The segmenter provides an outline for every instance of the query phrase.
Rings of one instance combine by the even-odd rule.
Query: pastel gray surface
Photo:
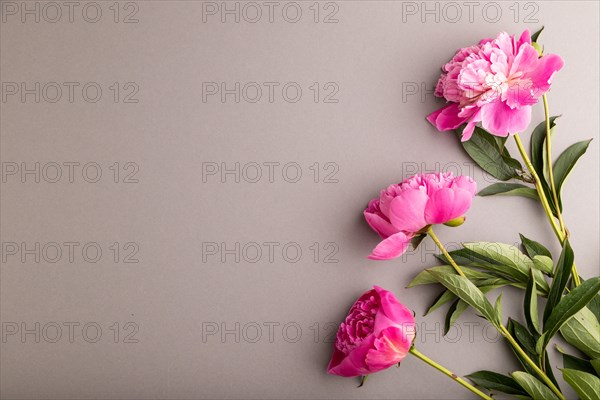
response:
[[[473,176],[482,189],[493,180],[471,164],[453,135],[435,132],[424,117],[440,105],[430,94],[442,66],[456,50],[503,30],[513,33],[546,27],[541,39],[546,51],[560,54],[567,64],[554,80],[549,100],[552,115],[561,114],[555,138],[555,155],[577,140],[595,139],[567,182],[564,196],[565,214],[581,275],[598,274],[599,204],[599,7],[597,2],[480,2],[472,10],[429,1],[426,13],[421,2],[362,1],[336,2],[276,2],[272,9],[258,1],[260,11],[244,2],[227,1],[228,10],[238,7],[240,22],[222,10],[222,2],[157,1],[78,3],[69,22],[69,10],[63,4],[61,17],[43,3],[28,0],[27,7],[39,7],[39,24],[30,13],[21,22],[22,3],[3,2],[0,30],[1,130],[0,156],[3,169],[1,197],[1,320],[0,395],[4,398],[294,398],[460,399],[472,394],[410,356],[397,368],[372,376],[366,386],[356,390],[356,381],[325,375],[332,349],[331,336],[356,297],[376,283],[393,292],[419,316],[417,343],[421,351],[462,375],[484,368],[506,373],[518,368],[495,332],[469,310],[448,337],[442,337],[443,311],[421,318],[437,291],[434,287],[404,288],[419,270],[434,263],[435,245],[425,241],[419,252],[388,263],[365,260],[378,239],[362,219],[362,209],[382,188],[417,171],[452,171]],[[559,248],[540,207],[528,198],[476,198],[463,227],[438,229],[438,236],[450,247],[464,241],[518,242],[518,232],[548,245],[557,256]],[[505,313],[519,313],[522,293],[506,289]],[[534,124],[544,119],[540,104],[533,111]],[[22,168],[33,169],[38,162],[40,183]],[[552,365],[562,365],[558,356],[551,350]]]

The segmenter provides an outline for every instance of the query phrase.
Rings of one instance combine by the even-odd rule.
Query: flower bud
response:
[[[457,227],[461,225],[465,222],[466,218],[465,216],[461,216],[446,222],[446,223],[443,224],[450,227]]]

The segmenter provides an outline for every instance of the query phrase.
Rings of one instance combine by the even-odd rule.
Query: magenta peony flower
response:
[[[340,325],[336,338],[334,352],[327,373],[347,377],[364,376],[387,368],[400,362],[406,356],[412,345],[415,335],[415,319],[412,312],[398,301],[392,293],[376,286],[371,290],[365,293],[352,306],[344,322]]]
[[[409,246],[411,238],[429,225],[442,224],[463,216],[470,207],[473,198],[476,192],[476,184],[469,176],[461,176],[455,177],[451,173],[418,174],[398,184],[391,185],[386,189],[382,190],[379,199],[372,199],[364,213],[367,223],[385,240],[379,243],[368,258],[376,260],[385,260],[395,258],[403,254]]]
[[[497,136],[505,137],[525,130],[530,122],[532,105],[537,103],[539,98],[549,90],[553,75],[563,67],[563,61],[558,55],[550,54],[539,57],[538,51],[532,46],[529,31],[525,30],[519,39],[504,32],[500,33],[496,39],[484,39],[478,45],[458,50],[453,59],[442,67],[443,72],[436,86],[435,95],[446,99],[450,104],[430,114],[427,118],[440,131],[454,130],[466,122],[467,124],[463,132],[462,141],[470,140],[476,123],[481,122],[484,129]]]

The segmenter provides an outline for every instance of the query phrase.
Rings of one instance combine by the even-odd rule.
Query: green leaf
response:
[[[572,369],[563,369],[562,371],[564,380],[570,385],[582,400],[596,400],[600,399],[600,379],[592,374]]]
[[[426,234],[416,234],[411,240],[411,245],[413,249],[417,249],[420,244],[427,236]]]
[[[552,276],[553,270],[553,263],[551,258],[544,256],[540,255],[536,255],[533,259],[534,267],[542,272],[547,275]]]
[[[570,276],[574,259],[574,254],[572,249],[568,240],[565,240],[561,254],[557,264],[556,270],[554,273],[554,278],[548,296],[548,300],[544,312],[544,321],[545,323],[556,305],[560,301]]]
[[[526,395],[526,393],[513,378],[491,371],[481,370],[466,376],[470,380],[477,385],[492,391],[497,391],[508,394],[519,395]]]
[[[498,262],[477,253],[467,248],[463,248],[449,252],[451,256],[463,269],[467,265],[472,268],[478,268],[491,272],[494,277],[486,280],[482,279],[471,279],[477,286],[490,285],[509,285],[525,289],[527,280],[521,272],[512,269]],[[548,289],[548,285],[540,274],[540,280],[537,284],[541,285],[541,295],[547,295]],[[435,255],[442,263],[448,263],[444,255]]]
[[[514,338],[530,359],[534,360],[538,358],[538,356],[535,352],[530,350],[531,347],[535,347],[535,340],[525,327],[521,325],[517,322],[510,318],[508,318],[508,322],[506,327],[510,334]],[[517,352],[511,345],[510,348],[525,370],[535,376],[536,372],[525,360],[522,355]]]
[[[592,359],[590,362],[592,366],[596,373],[596,375],[600,377],[600,358],[596,359]]]
[[[495,183],[480,191],[478,194],[480,196],[503,195],[511,195],[525,197],[536,200],[540,200],[539,199],[536,189],[517,183]]]
[[[506,149],[505,144],[508,139],[508,136],[504,137],[502,137],[490,134],[494,140],[497,148],[501,154],[508,154],[508,150]],[[483,129],[481,129],[485,132],[489,134],[489,132],[488,132]]]
[[[533,262],[515,246],[494,242],[475,242],[473,243],[467,243],[463,245],[478,254],[485,256],[503,265],[511,266],[523,274],[527,281],[529,270],[532,266]]]
[[[596,373],[589,360],[585,360],[575,356],[566,353],[557,345],[557,350],[562,353],[563,357],[563,367],[569,369],[573,369],[593,374],[597,374]]]
[[[537,292],[535,280],[532,271],[525,293],[524,307],[525,317],[529,331],[533,333],[540,333],[540,329],[538,312],[537,299]]]
[[[561,301],[556,306],[544,324],[543,334],[538,341],[538,353],[541,353],[540,348],[543,350],[552,338],[564,324],[568,320],[584,307],[596,295],[600,289],[600,277],[596,277],[587,280],[563,297]]]
[[[437,284],[439,282],[434,278],[426,271],[431,270],[443,272],[455,272],[454,268],[449,265],[438,266],[432,267],[422,271],[411,281],[407,287],[409,288],[420,285],[433,284],[433,283]],[[481,280],[486,279],[495,278],[495,276],[487,273],[478,271],[467,267],[461,266],[461,269],[468,278],[472,280]]]
[[[467,266],[489,263],[494,263],[494,260],[480,255],[466,248],[455,250],[449,252],[450,255],[458,265],[469,265]],[[441,254],[434,255],[443,263],[449,264],[449,263],[445,256]]]
[[[434,301],[428,310],[425,315],[427,315],[439,308],[443,305],[449,302],[457,299],[457,296],[449,290],[444,290]],[[499,285],[480,286],[479,288],[484,294],[494,289],[504,286],[506,284],[497,284]],[[456,318],[460,315],[461,311],[456,317]]]
[[[434,271],[429,271],[438,281],[453,293],[471,306],[487,319],[495,325],[500,326],[500,321],[495,312],[493,307],[482,291],[466,278],[459,275]]]
[[[463,300],[457,299],[450,307],[447,314],[445,319],[444,330],[444,337],[448,333],[451,327],[462,313],[467,309],[468,309],[469,305],[465,302]]]
[[[542,271],[541,271],[537,268],[532,268],[531,267],[531,272],[539,288],[542,295],[547,295],[549,291],[549,287],[548,284],[544,278]],[[534,267],[537,265],[534,262]]]
[[[487,257],[503,265],[511,268],[516,279],[525,282],[528,280],[529,273],[529,269],[533,266],[533,262],[528,258],[516,247],[502,243],[488,242],[477,242],[473,243],[468,243],[464,244],[465,247],[482,256]]]
[[[539,354],[536,350],[536,337],[533,336],[526,327],[522,325],[518,322],[514,320],[512,320],[513,329],[511,333],[515,339],[526,353],[533,359],[538,359]]]
[[[570,146],[559,156],[554,164],[553,170],[554,174],[554,182],[557,194],[559,198],[559,206],[562,210],[561,192],[564,182],[578,160],[586,151],[592,139],[583,141],[574,144]]]
[[[548,249],[540,243],[530,239],[519,233],[521,239],[521,243],[524,249],[526,254],[532,259],[536,256],[540,255],[541,256],[545,256],[552,259],[552,255]]]
[[[592,358],[600,358],[600,324],[597,319],[587,306],[579,311],[561,327],[560,331],[562,336],[568,343]]]
[[[545,121],[543,121],[535,127],[532,133],[530,145],[531,161],[537,174],[547,187],[547,182],[543,178],[547,169],[544,163],[546,132],[546,125]],[[555,122],[558,116],[552,116],[550,119],[550,133],[552,136],[555,125],[557,124]]]
[[[457,297],[452,292],[448,290],[443,290],[434,301],[425,314],[426,315],[427,315],[434,311],[445,304],[456,299]]]
[[[531,35],[531,41],[536,43],[540,35],[544,29],[543,25],[542,28],[541,28],[537,31]]]
[[[590,302],[587,307],[590,309],[595,316],[598,321],[600,321],[600,294],[599,296],[595,296]]]
[[[499,293],[501,294],[497,297],[494,307],[494,310],[500,321],[504,320],[503,319],[502,306],[502,297],[503,293]]]
[[[553,383],[558,390],[562,392],[558,383],[554,375],[553,368],[553,366],[551,365],[547,351],[544,352],[545,367],[544,371],[545,371],[547,376]]]
[[[518,371],[511,374],[512,376],[527,393],[535,400],[558,400],[558,398],[550,389],[537,379],[533,376],[525,372]]]
[[[484,170],[499,180],[505,181],[518,176],[518,170],[522,170],[521,164],[516,160],[509,156],[507,152],[502,152],[498,147],[498,143],[491,134],[480,128],[476,127],[470,140],[462,142],[463,147],[472,159]]]
[[[546,178],[545,179],[547,168],[547,161],[545,158],[546,125],[544,121],[537,125],[532,134],[530,143],[531,149],[531,162],[537,174],[540,179],[540,183],[542,187],[546,197],[549,201],[550,207],[555,216],[557,207],[552,200],[552,194]],[[559,116],[552,116],[550,119],[550,136],[554,133],[555,121]]]

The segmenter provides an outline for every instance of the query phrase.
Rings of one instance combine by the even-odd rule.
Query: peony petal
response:
[[[469,140],[472,136],[476,124],[481,121],[481,109],[478,109],[476,113],[470,119],[462,133],[461,141],[464,142]]]
[[[438,130],[443,131],[454,130],[467,121],[467,118],[459,117],[460,108],[457,103],[450,103],[450,104],[430,114],[427,118],[428,121],[435,126]]]
[[[482,107],[482,126],[494,135],[503,137],[524,131],[528,126],[531,120],[531,106],[524,106],[512,109],[505,103],[499,101],[495,101]]]
[[[469,192],[474,196],[476,194],[477,188],[477,184],[471,177],[464,175],[455,178],[452,183],[450,187],[454,189],[454,188],[458,188],[466,190]]]
[[[427,194],[419,189],[409,189],[398,194],[390,204],[390,221],[394,227],[401,231],[413,232],[417,232],[426,226],[424,214],[425,207],[429,198]]]
[[[553,54],[548,54],[539,59],[536,70],[528,74],[529,79],[533,82],[533,87],[537,92],[537,96],[539,97],[549,90],[553,76],[558,71],[564,66],[564,62],[560,56]]]
[[[373,347],[368,351],[365,361],[370,371],[374,372],[382,370],[392,366],[398,363],[405,358],[412,344],[412,338],[408,337],[403,330],[397,327],[391,326],[382,331],[377,339],[374,340]]]
[[[529,44],[524,44],[519,47],[519,50],[512,64],[510,71],[510,75],[513,76],[519,72],[524,73],[535,70],[538,66],[539,62],[539,53],[534,47]]]
[[[482,106],[481,110],[482,126],[492,134],[498,136],[504,137],[508,136],[509,128],[510,115],[514,110],[498,99]]]
[[[517,43],[517,48],[519,48],[522,44],[526,43],[531,44],[531,38],[530,33],[528,29],[524,30],[526,31],[523,31],[518,42]]]
[[[500,32],[497,36],[493,43],[501,50],[502,54],[507,55],[513,55],[516,51],[515,45],[514,38],[505,32]]]
[[[385,239],[394,234],[398,232],[398,230],[392,226],[390,222],[386,220],[377,214],[371,213],[365,210],[364,215],[367,222],[372,229],[379,234],[382,239]]]
[[[374,260],[387,260],[392,259],[398,257],[404,253],[410,244],[411,237],[408,236],[402,232],[399,232],[390,236],[378,244],[368,258]]]
[[[427,204],[425,212],[425,216],[428,224],[442,224],[453,219],[464,215],[470,207],[473,196],[468,190],[458,188],[452,189],[447,187],[446,189],[442,189],[433,194]]]
[[[415,319],[413,312],[397,300],[394,294],[375,285],[374,287],[380,298],[381,310],[377,315],[375,321],[374,333],[378,333],[391,325],[406,327],[408,332],[412,326],[414,329]]]
[[[514,134],[525,131],[529,125],[531,120],[532,106],[522,106],[521,108],[512,110],[511,109],[508,130],[508,134]]]
[[[506,94],[506,103],[511,109],[520,108],[523,106],[528,106],[536,104],[538,101],[538,95],[539,91],[535,88],[531,82],[527,80],[514,80],[508,87]]]
[[[345,355],[335,347],[333,356],[328,368],[328,373],[334,375],[346,377],[353,377],[367,375],[374,371],[369,370],[365,362],[369,350],[373,347],[373,343],[375,340],[375,336],[369,336],[360,345],[352,350],[349,354]]]

